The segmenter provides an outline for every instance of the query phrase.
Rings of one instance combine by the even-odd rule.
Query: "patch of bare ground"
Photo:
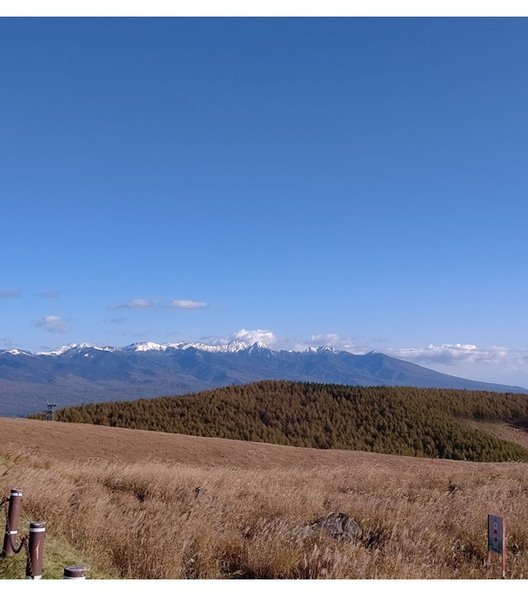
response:
[[[528,577],[528,464],[483,464],[339,451],[318,450],[101,427],[0,418],[0,496],[16,485],[24,490],[24,508],[29,517],[48,521],[48,533],[63,537],[106,575],[130,578],[484,578],[498,575],[498,560],[493,570],[486,570],[486,517],[489,512],[505,516],[508,530],[508,577]],[[359,523],[363,533],[359,541],[338,540],[324,533],[301,536],[297,529],[331,512],[344,512]]]

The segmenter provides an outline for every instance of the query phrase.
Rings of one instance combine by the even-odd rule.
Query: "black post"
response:
[[[18,532],[18,526],[20,518],[22,494],[22,491],[18,489],[11,489],[10,493],[7,517],[3,546],[1,555],[5,558],[14,554],[12,544]]]
[[[43,556],[46,526],[46,522],[34,522],[30,522],[29,537],[29,550],[26,568],[26,579],[41,579],[43,564]]]

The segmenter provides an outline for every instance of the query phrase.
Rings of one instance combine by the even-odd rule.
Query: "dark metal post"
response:
[[[34,522],[30,522],[29,537],[29,549],[26,570],[26,579],[41,579],[42,574],[44,545],[46,528],[46,522]]]
[[[7,557],[13,555],[14,553],[12,545],[18,532],[18,526],[20,518],[22,494],[22,491],[18,489],[11,489],[10,493],[7,517],[2,553],[2,557]]]
[[[64,572],[63,579],[86,579],[86,573],[87,569],[86,566],[70,566],[64,568]]]

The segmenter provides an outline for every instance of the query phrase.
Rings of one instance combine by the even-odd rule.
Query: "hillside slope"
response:
[[[233,386],[197,394],[130,402],[113,402],[68,408],[57,412],[57,420],[177,433],[329,449],[347,449],[406,455],[483,461],[527,460],[528,452],[518,445],[505,441],[486,432],[461,423],[457,418],[502,420],[522,425],[528,420],[528,397],[522,395],[392,387],[354,387],[273,381],[267,381],[243,386]]]
[[[313,448],[300,449],[295,447],[217,438],[212,438],[124,428],[112,428],[94,425],[10,418],[0,418],[0,453],[16,451],[22,446],[26,455],[38,457],[42,462],[54,460],[66,463],[71,461],[84,462],[96,461],[126,464],[145,460],[176,464],[184,464],[200,466],[214,466],[219,465],[250,469],[269,469],[279,467],[299,467],[349,465],[354,461],[379,457],[381,462],[389,456],[359,453],[343,450],[324,450]],[[402,467],[410,458],[396,458],[393,462],[401,462]]]
[[[47,574],[54,563],[49,557],[59,555],[62,564],[89,564],[89,577],[161,578],[498,578],[500,564],[486,568],[486,521],[488,512],[506,516],[509,578],[528,577],[528,511],[526,501],[528,463],[482,463],[428,459],[348,451],[320,450],[79,424],[0,418],[0,497],[16,486],[23,490],[24,519],[46,519],[48,547],[43,560]],[[323,532],[299,538],[298,529],[333,512],[343,512],[358,522],[362,534],[358,543],[335,539]],[[5,566],[0,560],[0,578],[4,576]],[[197,497],[195,487],[205,489]]]

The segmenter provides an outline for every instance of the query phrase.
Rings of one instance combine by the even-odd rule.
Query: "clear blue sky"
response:
[[[358,351],[376,348],[441,370],[484,379],[528,384],[527,304],[528,138],[528,19],[41,19],[0,19],[0,194],[1,206],[0,347],[44,348],[80,341],[117,345],[148,339],[161,342],[208,337],[230,338],[237,330],[272,330],[278,347],[330,342]]]

